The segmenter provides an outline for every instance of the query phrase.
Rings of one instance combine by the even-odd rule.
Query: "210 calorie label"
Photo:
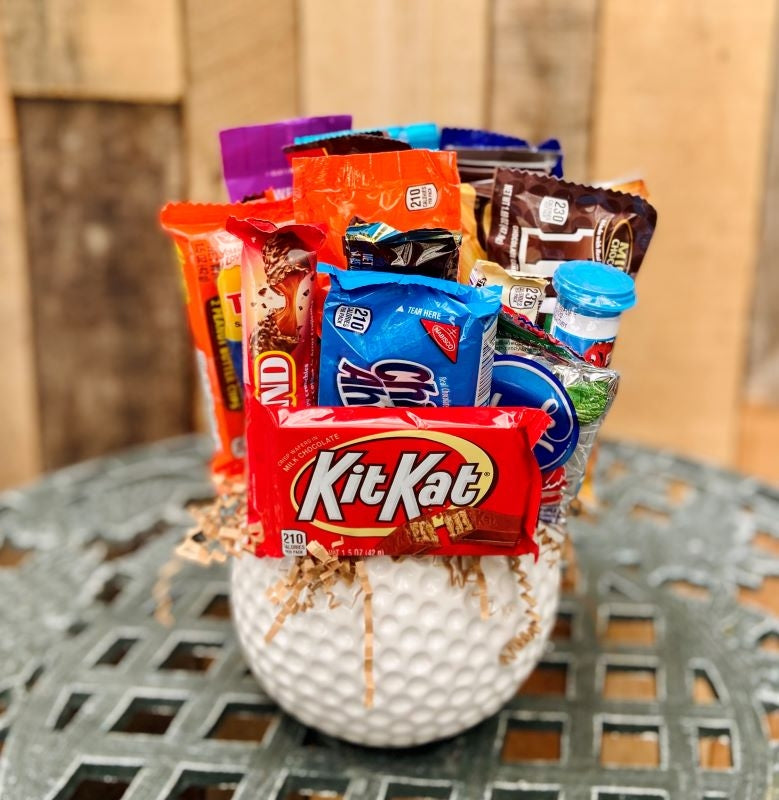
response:
[[[356,306],[340,305],[335,309],[334,322],[335,327],[355,333],[363,334],[367,331],[370,325],[372,317],[372,313],[370,309]]]
[[[285,556],[307,556],[306,543],[306,535],[303,531],[292,529],[282,529],[281,534],[282,551]]]

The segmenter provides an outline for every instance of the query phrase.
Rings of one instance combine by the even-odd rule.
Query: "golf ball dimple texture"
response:
[[[407,558],[396,561],[386,557],[367,559],[366,565],[373,593],[374,662],[375,696],[372,708],[365,708],[363,595],[350,590],[341,604],[332,609],[320,594],[311,610],[288,616],[270,644],[264,638],[280,609],[269,601],[265,591],[288,573],[291,559],[236,558],[232,573],[232,607],[238,637],[252,671],[272,698],[298,720],[327,734],[359,744],[401,747],[424,743],[457,734],[494,713],[512,697],[539,660],[554,623],[559,593],[559,559],[547,553],[534,562],[532,555],[521,558],[540,617],[540,633],[505,666],[498,659],[507,641],[528,627],[529,620],[518,582],[505,557],[484,557],[481,562],[487,583],[491,614],[482,620],[476,584],[453,587],[448,570],[430,559]]]

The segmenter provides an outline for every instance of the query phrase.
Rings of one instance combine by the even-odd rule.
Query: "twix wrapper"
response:
[[[226,475],[240,473],[244,465],[244,412],[240,380],[233,363],[228,329],[235,326],[235,318],[227,319],[218,289],[218,278],[221,266],[235,247],[236,241],[225,229],[228,217],[258,217],[283,221],[292,216],[291,199],[281,201],[264,201],[242,204],[169,203],[160,212],[160,224],[173,240],[182,270],[188,319],[205,396],[206,412],[215,442],[215,451],[211,465],[213,474]]]
[[[594,260],[614,266],[633,276],[638,272],[652,237],[657,221],[657,212],[651,204],[641,197],[605,188],[590,187],[567,182],[542,173],[503,168],[496,171],[491,207],[491,219],[487,245],[488,258],[511,270],[551,278],[560,263],[577,259]],[[542,305],[541,314],[551,314],[554,308],[553,300]],[[554,291],[550,282],[546,290],[547,298],[554,298]]]
[[[263,531],[255,553],[262,556],[305,556],[310,543],[317,542],[333,554],[358,556],[418,554],[435,555],[517,555],[538,550],[533,538],[539,514],[542,481],[539,467],[531,449],[550,423],[550,417],[542,410],[521,408],[327,408],[292,409],[261,405],[257,397],[247,397],[249,461],[248,520]]]

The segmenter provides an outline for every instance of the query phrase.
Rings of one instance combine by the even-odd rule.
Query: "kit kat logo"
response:
[[[609,232],[605,252],[604,262],[627,272],[630,262],[633,245],[633,234],[628,220],[622,220],[615,225],[613,229]]]
[[[269,351],[256,356],[254,364],[254,376],[255,396],[262,405],[292,407],[297,406],[295,363],[290,355],[282,351]]]
[[[494,462],[482,448],[458,436],[434,431],[410,431],[400,434],[390,431],[373,436],[360,438],[335,447],[321,450],[302,467],[292,483],[291,498],[298,522],[311,524],[326,531],[352,536],[388,535],[398,526],[423,515],[454,507],[478,506],[488,495],[497,478]]]
[[[430,337],[452,363],[456,363],[459,349],[460,328],[456,325],[446,323],[442,323],[423,318],[420,321]]]

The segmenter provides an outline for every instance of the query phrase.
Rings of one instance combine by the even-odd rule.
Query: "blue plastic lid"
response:
[[[294,138],[294,144],[302,144],[327,138],[333,138],[348,134],[368,133],[379,130],[385,131],[392,138],[407,142],[415,149],[438,149],[440,144],[440,133],[436,123],[413,123],[408,125],[383,127],[378,125],[374,127],[335,131],[330,133],[298,136]]]
[[[560,264],[552,278],[552,284],[563,304],[589,315],[607,317],[616,316],[634,306],[636,302],[635,281],[627,274],[618,268],[593,261],[575,260]]]
[[[406,142],[416,149],[438,149],[440,145],[440,132],[436,123],[413,123],[403,126],[390,126],[385,129],[390,137],[399,139]]]

